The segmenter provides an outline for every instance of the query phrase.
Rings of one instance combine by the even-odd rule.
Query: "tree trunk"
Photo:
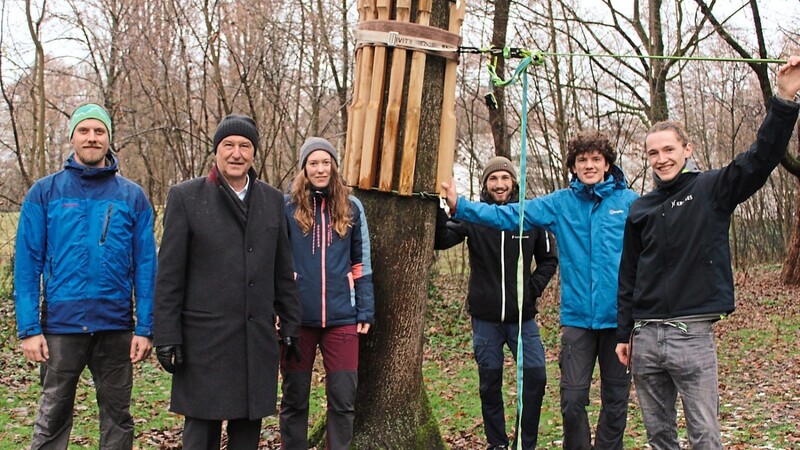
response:
[[[653,123],[669,119],[669,113],[666,94],[667,70],[666,63],[662,60],[654,59],[650,61],[651,68],[649,81],[650,89],[650,109],[648,113],[648,119]],[[650,45],[649,54],[656,56],[663,56],[665,52],[663,38],[663,26],[660,7],[661,9],[662,0],[650,0],[649,4],[650,14],[649,26],[650,28]]]
[[[422,358],[425,313],[430,265],[433,259],[433,238],[436,206],[433,202],[370,191],[360,191],[359,196],[365,207],[371,236],[375,291],[376,323],[368,338],[362,341],[359,369],[359,379],[355,436],[352,449],[405,449],[432,450],[444,448],[437,424],[432,415],[422,380]]]
[[[33,104],[34,140],[32,147],[31,157],[32,165],[35,169],[34,173],[37,179],[47,175],[47,158],[45,145],[46,112],[45,81],[44,77],[45,69],[45,55],[41,38],[41,26],[43,22],[46,10],[46,0],[42,5],[40,15],[34,19],[30,0],[25,1],[27,23],[30,35],[35,47],[34,74],[34,84],[31,90],[31,99]]]
[[[497,109],[489,109],[489,121],[494,141],[496,155],[511,159],[508,128],[507,125],[505,93],[504,88],[494,89],[495,97],[497,101]],[[496,0],[494,9],[493,24],[492,46],[503,49],[506,45],[507,41],[507,30],[509,18],[510,6],[510,0]],[[496,69],[496,74],[503,79],[505,71],[505,58],[497,58]]]
[[[431,265],[433,261],[433,240],[437,203],[419,196],[406,197],[373,190],[354,190],[363,203],[370,232],[375,294],[376,323],[361,343],[359,365],[359,379],[352,449],[387,449],[434,450],[445,449],[437,423],[432,414],[423,382],[422,371],[425,314]],[[435,192],[439,139],[443,97],[444,59],[429,55],[426,60],[424,89],[417,145],[413,192]],[[449,2],[433,2],[430,25],[447,29]],[[404,130],[405,111],[401,110],[399,130]],[[417,12],[417,1],[413,1],[412,11]],[[397,142],[405,142],[401,135]]]
[[[787,285],[800,285],[800,212],[796,212],[792,232],[792,236],[790,240],[786,257],[783,264],[783,268],[781,274],[781,281]],[[795,201],[795,205],[800,205],[800,189],[796,189]]]

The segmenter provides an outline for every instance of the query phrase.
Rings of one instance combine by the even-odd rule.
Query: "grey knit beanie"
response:
[[[497,171],[505,171],[509,173],[516,184],[517,180],[517,175],[511,161],[504,157],[500,156],[495,156],[488,161],[483,172],[481,179],[481,185],[485,185],[488,177],[493,173]]]
[[[308,137],[301,147],[300,152],[300,168],[304,168],[308,157],[313,151],[322,150],[330,154],[333,160],[338,165],[336,148],[334,148],[332,144],[325,139],[320,137]]]
[[[254,156],[258,147],[259,141],[259,133],[252,118],[242,115],[232,114],[224,117],[220,122],[213,137],[213,151],[216,155],[218,144],[227,137],[233,135],[242,136],[250,140],[253,146],[254,152]]]

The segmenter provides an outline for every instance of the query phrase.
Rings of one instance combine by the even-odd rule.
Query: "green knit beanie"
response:
[[[69,124],[69,138],[71,139],[78,124],[83,121],[89,119],[97,119],[105,125],[109,135],[109,142],[112,142],[112,132],[111,119],[106,109],[99,105],[94,103],[86,103],[76,108],[71,116]]]

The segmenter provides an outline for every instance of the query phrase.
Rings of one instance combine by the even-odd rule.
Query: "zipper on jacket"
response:
[[[550,254],[550,239],[547,230],[544,230],[544,234],[546,245],[546,253]]]
[[[603,198],[598,196],[598,200],[593,203],[590,211],[589,230],[589,295],[590,315],[589,319],[590,329],[594,329],[597,315],[595,302],[594,287],[594,264],[592,260],[592,256],[594,253],[593,245],[594,241],[594,234],[593,230],[594,226],[594,217],[595,217]]]
[[[506,310],[506,290],[505,283],[506,279],[505,274],[505,258],[504,254],[505,246],[505,231],[501,231],[501,253],[500,257],[501,263],[501,318],[500,322],[503,323],[505,318]]]
[[[658,244],[661,248],[660,257],[663,267],[669,267],[669,258],[667,254],[669,250],[667,246],[668,241],[667,237],[666,212],[664,205],[664,201],[659,205],[657,223],[659,238]],[[667,295],[667,277],[662,276],[659,288],[661,298],[665,301],[667,317],[672,317],[672,299],[669,299]],[[671,196],[672,195],[668,195],[667,199]]]
[[[321,236],[321,290],[321,327],[326,328],[326,258],[327,236],[327,232],[325,210],[325,199],[323,196],[321,203],[320,213],[321,219],[321,228],[320,232]]]
[[[107,211],[105,218],[103,227],[99,243],[100,246],[103,246],[106,240],[108,230],[113,209],[113,204],[109,203]]]

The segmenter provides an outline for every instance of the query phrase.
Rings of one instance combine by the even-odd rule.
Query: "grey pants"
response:
[[[632,373],[650,446],[655,450],[676,450],[680,448],[677,435],[677,393],[681,395],[690,444],[693,450],[722,449],[718,418],[719,406],[717,359],[712,325],[711,321],[681,323],[680,327],[662,323],[649,323],[637,329],[634,333],[632,353]]]
[[[616,343],[616,329],[592,330],[573,327],[564,327],[562,331],[562,347],[559,362],[561,370],[561,380],[560,387],[564,437],[563,448],[571,450],[621,450],[623,446],[623,439],[627,418],[627,411],[630,388],[630,377],[625,366],[620,363],[615,353]],[[591,430],[586,409],[589,403],[592,376],[596,360],[599,361],[602,406],[596,430],[594,446],[591,441]]]
[[[132,365],[130,359],[131,331],[67,335],[45,335],[50,356],[47,362],[41,365],[42,392],[40,409],[34,425],[34,431],[31,449],[64,450],[68,448],[69,438],[73,423],[73,410],[77,385],[82,371],[88,366],[92,374],[95,387],[100,419],[100,450],[127,450],[133,447],[134,426],[133,419],[129,411],[132,385]]]

